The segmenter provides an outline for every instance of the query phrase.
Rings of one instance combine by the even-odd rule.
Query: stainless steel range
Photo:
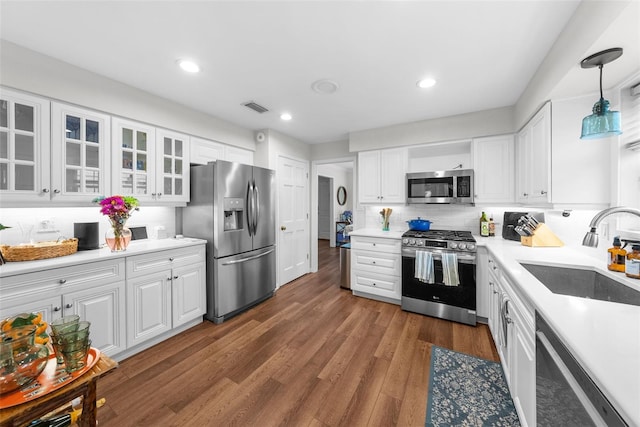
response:
[[[403,310],[409,311],[472,325],[476,325],[476,243],[471,233],[466,231],[430,230],[428,231],[409,231],[403,234],[402,241],[402,291],[401,306]]]

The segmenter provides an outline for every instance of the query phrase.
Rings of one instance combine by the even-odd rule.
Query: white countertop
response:
[[[623,274],[607,270],[606,261],[592,257],[572,247],[547,248],[522,246],[519,242],[504,240],[500,238],[477,238],[478,246],[486,246],[505,272],[552,327],[592,379],[630,425],[640,426],[640,307],[629,305],[555,294],[550,291],[521,265],[518,261],[594,269],[607,276],[622,281],[629,286],[640,291],[640,280],[628,278]]]
[[[126,251],[122,252],[112,253],[109,248],[105,246],[100,249],[83,251],[79,251],[71,255],[61,257],[39,260],[19,262],[8,262],[0,267],[0,277],[7,277],[15,275],[74,265],[124,257],[167,249],[174,249],[196,245],[205,244],[205,240],[184,237],[180,239],[171,238],[163,239],[144,239],[131,241]]]
[[[380,228],[362,228],[349,232],[349,236],[353,236],[374,237],[380,238],[401,239],[402,235],[406,230],[394,230],[384,231]]]

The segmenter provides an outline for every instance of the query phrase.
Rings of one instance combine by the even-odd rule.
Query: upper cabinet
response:
[[[223,160],[251,165],[253,165],[253,151],[236,147],[230,146],[210,140],[195,137],[191,137],[190,142],[190,163],[203,165],[216,160]]]
[[[516,201],[520,203],[542,205],[551,203],[551,103],[547,102],[518,134],[516,151],[517,159]]]
[[[52,200],[59,201],[70,201],[89,202],[94,198],[100,195],[106,195],[109,191],[110,179],[109,172],[110,117],[104,114],[81,108],[54,102],[52,106],[52,152],[51,160]]]
[[[475,176],[474,200],[476,204],[484,204],[489,203],[506,204],[514,202],[514,135],[509,135],[475,138],[472,143],[473,160]]]
[[[4,88],[0,88],[0,193],[5,204],[15,202],[34,202],[50,200],[52,191],[50,177],[50,102],[46,99],[14,91]]]
[[[155,197],[155,128],[147,125],[115,117],[112,121],[113,132],[112,151],[112,163],[113,181],[112,188],[114,193],[122,195],[133,196],[142,201],[153,201]]]
[[[358,197],[360,203],[406,203],[406,192],[405,185],[407,166],[407,152],[405,148],[382,150],[362,152],[358,153]]]
[[[157,160],[155,195],[156,200],[163,202],[168,202],[185,203],[189,201],[189,137],[186,135],[162,129],[156,129],[156,136]]]

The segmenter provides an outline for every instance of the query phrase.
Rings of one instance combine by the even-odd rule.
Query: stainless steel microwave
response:
[[[423,204],[427,203],[434,204],[474,204],[474,172],[471,168],[454,170],[414,173],[410,173],[406,174],[407,190],[407,203],[412,204]]]

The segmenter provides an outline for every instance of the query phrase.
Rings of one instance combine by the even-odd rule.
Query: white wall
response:
[[[317,168],[318,175],[326,177],[333,178],[333,188],[334,190],[332,195],[334,202],[334,211],[332,216],[336,221],[340,219],[340,214],[346,210],[353,210],[353,200],[354,194],[352,190],[353,175],[353,171],[335,164],[320,164]],[[347,191],[347,199],[344,206],[340,206],[337,202],[337,190],[340,186],[344,186]]]
[[[514,107],[501,108],[415,122],[349,133],[349,151],[359,151],[404,146],[465,139],[476,137],[513,133],[515,129],[514,124]]]
[[[132,87],[0,39],[0,84],[50,98],[87,107],[113,115],[121,116],[158,126],[248,149],[255,150],[253,131],[233,124]]]
[[[348,157],[352,155],[349,151],[349,142],[350,141],[346,140],[332,142],[319,144],[311,144],[311,160],[320,160],[333,159],[343,157]]]
[[[0,221],[3,225],[13,227],[0,232],[0,243],[11,245],[29,242],[29,234],[21,232],[30,228],[34,231],[31,236],[36,241],[55,240],[62,235],[67,238],[74,237],[74,222],[99,222],[101,242],[104,242],[103,237],[109,227],[109,223],[106,217],[100,213],[100,208],[97,204],[95,207],[77,208],[31,208],[27,209],[13,208],[0,209]],[[149,207],[141,206],[139,211],[133,212],[127,223],[128,227],[146,226],[148,238],[157,238],[156,227],[164,226],[167,237],[175,236],[175,209],[166,207]],[[40,223],[45,220],[52,221],[54,231],[46,233],[35,233],[42,228]]]

